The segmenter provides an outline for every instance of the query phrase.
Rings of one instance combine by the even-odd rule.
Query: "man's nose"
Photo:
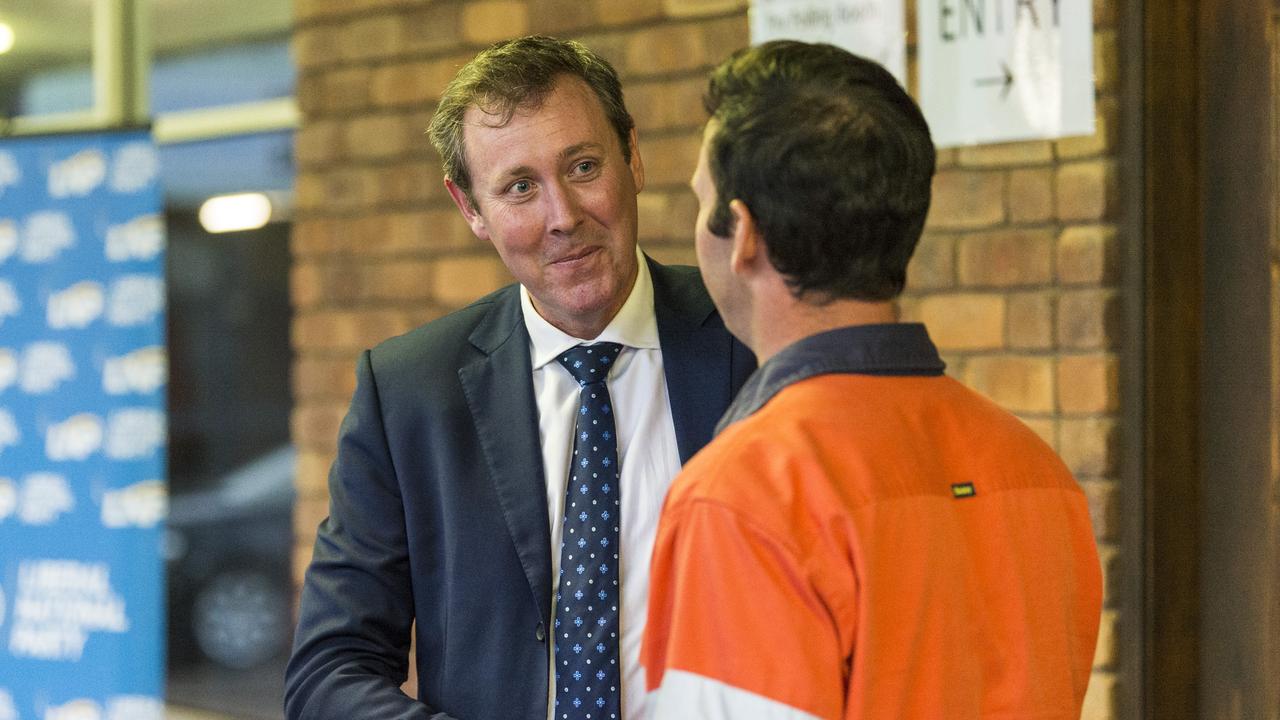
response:
[[[547,206],[547,224],[549,232],[567,234],[573,232],[583,219],[581,200],[576,190],[571,186],[563,182],[558,182],[551,185],[545,195]]]

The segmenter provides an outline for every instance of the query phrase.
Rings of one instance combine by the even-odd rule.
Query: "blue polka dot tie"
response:
[[[619,467],[615,425],[606,379],[622,347],[617,342],[575,346],[558,359],[580,385],[580,401],[576,415],[574,443],[566,495],[555,625],[556,717],[562,720],[618,720],[621,716],[621,690],[619,658],[619,605],[618,550],[620,510]]]

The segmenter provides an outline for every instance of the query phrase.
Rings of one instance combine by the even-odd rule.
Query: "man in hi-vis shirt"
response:
[[[927,125],[915,104],[884,68],[831,46],[780,41],[737,52],[714,72],[707,97],[710,116],[692,185],[700,203],[695,241],[701,272],[729,330],[753,350],[761,364],[720,423],[717,436],[679,475],[667,499],[654,551],[649,614],[642,653],[652,718],[905,719],[1077,720],[1089,678],[1100,614],[1101,575],[1085,497],[1061,461],[1040,438],[1008,413],[943,374],[943,364],[923,325],[898,322],[894,303],[926,217],[936,156]]]

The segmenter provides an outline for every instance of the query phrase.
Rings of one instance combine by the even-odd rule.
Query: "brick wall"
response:
[[[695,262],[690,238],[697,206],[688,188],[703,123],[700,99],[707,69],[748,40],[744,0],[295,0],[299,101],[305,118],[296,143],[298,169],[293,254],[294,439],[299,448],[296,572],[308,562],[315,527],[327,512],[326,477],[338,426],[354,386],[353,361],[360,350],[431,319],[511,280],[490,247],[473,238],[443,190],[438,160],[423,132],[440,91],[460,64],[492,40],[533,32],[578,38],[616,64],[638,126],[648,185],[639,200],[641,242],[647,251],[665,262]],[[1092,137],[943,150],[928,227],[911,269],[903,316],[927,322],[949,363],[949,372],[1016,413],[1059,451],[1086,488],[1106,570],[1116,567],[1121,512],[1118,503],[1119,396],[1120,246],[1137,239],[1120,237],[1116,220],[1122,199],[1116,173],[1119,99],[1115,0],[1095,0],[1095,68],[1098,96],[1098,132]],[[1085,718],[1116,718],[1116,624],[1130,602],[1110,591]]]

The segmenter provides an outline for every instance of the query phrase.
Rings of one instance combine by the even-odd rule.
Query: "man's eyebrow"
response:
[[[603,149],[599,143],[588,141],[569,146],[559,153],[560,160],[577,154],[585,150],[590,150],[599,151]]]
[[[563,160],[567,158],[578,154],[586,150],[601,151],[603,146],[595,142],[587,141],[567,147],[559,153],[559,159]],[[520,165],[508,169],[500,174],[499,179],[504,180],[517,178],[533,174],[534,172],[532,167],[525,165]]]

